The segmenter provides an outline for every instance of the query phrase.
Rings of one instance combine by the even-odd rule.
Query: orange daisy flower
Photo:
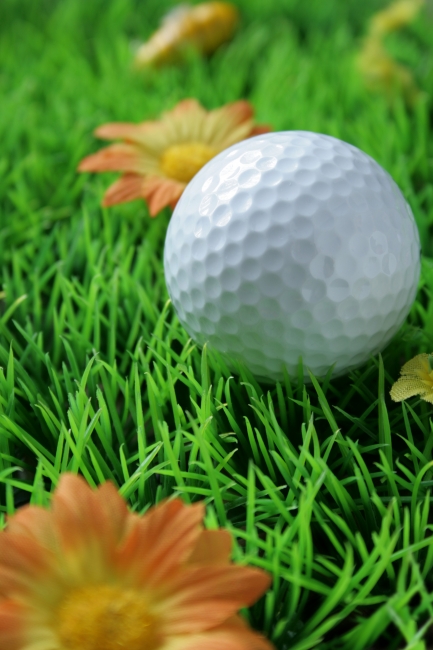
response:
[[[231,539],[226,530],[204,530],[201,525],[204,513],[204,504],[186,506],[178,498],[152,507],[143,517],[130,513],[112,483],[106,483],[93,492],[82,478],[69,474],[64,474],[53,496],[51,512],[35,506],[25,506],[9,520],[6,530],[0,533],[0,646],[2,650],[181,650],[269,650],[273,647],[265,638],[250,629],[237,614],[240,607],[252,605],[270,586],[270,577],[260,569],[238,566],[230,563]]]
[[[270,131],[268,125],[254,125],[252,108],[246,100],[237,101],[215,110],[207,111],[194,98],[182,101],[172,110],[163,114],[159,121],[149,121],[138,124],[126,123],[111,123],[103,125],[95,130],[95,136],[104,139],[117,139],[123,141],[107,147],[98,152],[83,159],[78,168],[82,172],[120,171],[124,174],[105,193],[102,205],[107,206],[142,198],[147,201],[151,217],[167,206],[174,208],[189,181],[208,161],[221,151],[241,140]]]

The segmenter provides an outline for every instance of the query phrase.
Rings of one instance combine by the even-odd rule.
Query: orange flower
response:
[[[122,177],[108,189],[103,200],[103,205],[108,206],[141,198],[147,200],[151,217],[167,206],[174,208],[187,184],[208,161],[221,151],[243,139],[270,131],[266,125],[254,125],[252,108],[246,100],[237,101],[215,110],[207,111],[193,98],[182,101],[171,111],[164,113],[159,121],[143,122],[139,124],[123,123],[110,123],[96,129],[95,134],[98,138],[124,140],[87,157],[80,163],[78,170],[84,172],[123,171]]]
[[[106,483],[93,492],[83,479],[70,474],[64,474],[53,497],[51,512],[35,506],[24,507],[9,520],[6,530],[0,533],[0,646],[2,650],[211,650],[271,650],[272,646],[265,638],[250,629],[237,614],[238,609],[253,604],[269,587],[270,577],[259,569],[230,564],[231,537],[226,530],[204,530],[201,525],[205,509],[201,503],[186,507],[179,499],[162,502],[141,517],[130,512],[112,484]]]

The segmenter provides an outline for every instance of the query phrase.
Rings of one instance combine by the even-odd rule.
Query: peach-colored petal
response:
[[[28,606],[22,603],[10,599],[5,601],[0,601],[0,646],[1,650],[62,650],[54,631],[51,626],[47,623],[50,617],[38,610],[39,603],[36,603],[36,607]]]
[[[98,505],[104,513],[105,521],[108,522],[109,534],[112,535],[114,544],[121,542],[124,536],[126,526],[129,521],[139,519],[136,515],[130,513],[125,502],[112,482],[108,481],[98,487],[95,492],[98,500]]]
[[[225,530],[203,530],[192,553],[188,559],[188,565],[206,564],[208,566],[212,565],[227,564],[230,558],[232,547],[232,538],[229,532]]]
[[[97,491],[90,488],[82,477],[69,474],[63,474],[52,500],[53,525],[62,548],[62,567],[65,573],[65,578],[73,584],[79,584],[83,580],[96,581],[106,579],[110,574],[116,548],[122,539],[124,524],[135,516],[129,514],[123,501],[113,487],[103,486]]]
[[[227,117],[233,125],[237,125],[242,123],[253,118],[253,109],[249,102],[245,100],[239,100],[229,104],[221,109],[220,108],[221,112],[225,111],[224,112]]]
[[[125,174],[109,187],[105,193],[102,204],[105,207],[111,206],[116,204],[128,202],[143,197],[143,177],[136,174]]]
[[[197,100],[192,98],[188,98],[180,101],[172,110],[163,114],[163,117],[168,118],[175,116],[184,114],[186,112],[192,112],[203,113],[205,112],[203,108]]]
[[[240,617],[237,616],[232,618],[222,625],[206,632],[171,637],[169,641],[160,650],[274,650],[273,645],[260,634],[250,629]]]
[[[37,542],[45,549],[55,552],[58,548],[57,540],[52,525],[52,517],[50,512],[38,506],[27,505],[22,507],[12,516],[8,519],[6,530],[8,535],[18,535]]]
[[[27,623],[26,618],[27,610],[21,605],[10,600],[0,600],[0,646],[1,650],[22,650],[25,646],[27,638]]]
[[[0,533],[0,596],[7,598],[11,596],[19,597],[21,602],[37,602],[40,606],[51,607],[56,603],[64,590],[64,581],[62,575],[61,559],[62,555],[57,552],[58,545],[51,521],[51,534],[44,525],[38,525],[36,514],[39,509],[44,524],[47,522],[44,509],[32,506],[28,506],[19,511],[12,519],[11,523],[6,530]],[[24,523],[26,512],[29,517],[29,524],[34,523],[35,527],[33,533]]]
[[[37,608],[29,607],[11,599],[6,601],[0,601],[0,646],[1,650],[63,650],[60,646],[53,630],[49,624],[47,626],[47,616],[42,614]]]
[[[264,134],[272,131],[272,127],[269,125],[264,124],[262,125],[258,125],[253,127],[250,132],[250,137],[255,137],[253,136]]]
[[[149,208],[150,216],[155,216],[165,207],[174,203],[174,195],[180,197],[183,190],[179,192],[179,183],[163,182],[153,193],[149,201]]]
[[[12,568],[4,565],[0,565],[0,597],[6,597],[11,594],[22,599],[30,601],[36,599],[42,600],[45,602],[52,603],[54,598],[58,597],[59,593],[58,587],[58,581],[52,571],[42,572],[38,575],[34,576],[31,572],[25,573],[25,566]],[[43,588],[40,587],[43,582]]]
[[[111,171],[140,172],[141,167],[139,155],[134,146],[127,144],[115,144],[107,147],[98,152],[83,159],[78,166],[78,170],[82,172],[98,172]]]
[[[163,208],[169,205],[174,206],[182,194],[185,187],[185,183],[159,177],[150,177],[144,182],[142,190],[142,195],[148,203],[150,216],[153,217],[157,215]]]
[[[63,474],[52,499],[52,511],[54,520],[60,534],[63,550],[67,550],[77,544],[97,536],[106,537],[113,543],[113,533],[112,524],[105,511],[103,501],[96,490],[92,490],[82,477],[71,474]],[[122,498],[117,494],[118,500]]]
[[[42,580],[49,580],[53,567],[53,557],[36,539],[32,539],[25,535],[11,533],[6,530],[0,533],[0,594],[6,596],[11,592],[25,594],[31,591],[35,591]]]
[[[149,589],[159,587],[171,576],[176,574],[178,570],[188,557],[196,544],[201,532],[201,524],[204,514],[204,506],[200,503],[187,507],[178,498],[170,501],[163,502],[147,513],[145,517],[136,520],[130,528],[128,535],[118,553],[116,563],[118,574],[133,586],[144,586]]]
[[[182,574],[172,580],[170,584],[170,594],[163,600],[161,605],[166,612],[165,618],[168,632],[173,635],[180,634],[187,632],[200,632],[211,628],[223,623],[226,619],[234,615],[240,608],[251,605],[270,587],[271,577],[260,569],[230,565],[228,566],[214,566],[202,568],[185,568]]]
[[[149,123],[141,123],[139,124],[114,122],[116,123],[108,123],[100,126],[94,131],[94,135],[101,139],[114,140],[119,139],[133,142],[140,141],[140,136],[149,129]]]

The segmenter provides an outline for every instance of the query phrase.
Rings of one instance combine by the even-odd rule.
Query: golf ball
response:
[[[418,231],[410,208],[393,179],[377,162],[356,147],[330,136],[301,131],[267,133],[245,140],[226,149],[206,164],[190,182],[175,209],[167,231],[164,255],[166,285],[181,323],[192,338],[201,346],[205,344],[221,353],[232,368],[240,361],[260,379],[282,380],[284,366],[291,375],[296,375],[301,356],[307,381],[309,368],[316,376],[323,376],[333,365],[335,377],[361,364],[387,344],[403,323],[415,297],[420,271],[420,247]]]

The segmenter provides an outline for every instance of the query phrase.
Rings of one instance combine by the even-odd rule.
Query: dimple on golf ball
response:
[[[342,374],[364,362],[387,344],[403,323],[415,297],[420,271],[420,248],[418,231],[410,208],[393,179],[377,162],[357,148],[330,136],[300,131],[267,133],[242,141],[223,151],[204,166],[190,182],[175,209],[167,231],[164,255],[165,274],[168,291],[181,323],[192,338],[201,346],[205,344],[223,354],[229,364],[243,363],[259,378],[277,381],[283,379],[283,368],[295,376],[301,356],[307,380],[307,368],[320,378],[334,365],[334,376]]]

